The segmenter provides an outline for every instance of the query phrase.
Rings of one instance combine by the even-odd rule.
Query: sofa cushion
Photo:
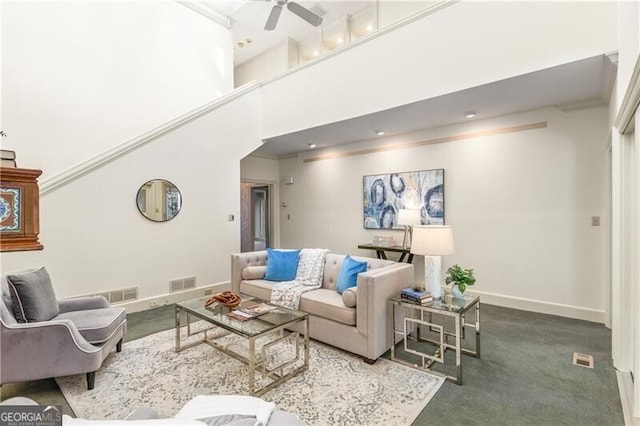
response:
[[[240,283],[240,293],[245,294],[267,301],[271,300],[271,292],[274,282],[265,280],[245,280]]]
[[[342,293],[342,300],[345,305],[346,306],[352,308],[356,306],[357,302],[357,287],[355,286],[349,288]]]
[[[299,310],[300,310],[312,315],[328,319],[348,325],[356,325],[356,309],[347,307],[343,302],[340,294],[333,290],[321,288],[319,289],[303,293],[300,300]]]
[[[74,324],[82,336],[91,344],[99,345],[107,341],[112,335],[126,319],[126,310],[122,307],[112,307],[108,308],[74,311],[62,313],[55,317],[54,320],[64,319],[69,320]]]
[[[7,275],[7,280],[11,294],[13,313],[18,323],[47,321],[56,316],[59,312],[58,304],[48,272],[43,267],[34,271],[13,275]]]
[[[290,281],[295,279],[298,265],[300,250],[278,250],[267,248],[267,265],[264,279],[272,281]]]
[[[266,266],[249,266],[245,267],[242,271],[242,279],[246,280],[261,279],[265,276]]]
[[[349,255],[347,255],[342,264],[340,272],[337,279],[336,290],[340,294],[350,287],[356,286],[357,282],[357,275],[358,273],[367,271],[368,263],[366,262],[355,260]]]

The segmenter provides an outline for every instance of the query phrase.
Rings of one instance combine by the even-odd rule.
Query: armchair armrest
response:
[[[101,296],[87,296],[81,297],[58,300],[59,309],[61,314],[62,313],[83,310],[87,310],[104,308],[108,308],[111,306],[105,297]]]
[[[388,300],[392,297],[398,295],[402,289],[412,283],[414,278],[414,265],[398,263],[394,265],[359,274],[357,284],[357,326],[358,332],[368,337],[368,348],[369,358],[376,359],[386,351],[391,346],[389,317],[390,313]]]
[[[2,366],[0,383],[8,383],[15,381],[31,380],[94,371],[100,366],[102,359],[101,348],[90,344],[82,337],[71,321],[67,320],[52,320],[52,321],[15,324],[8,325],[2,322],[0,331]],[[28,370],[22,367],[26,365],[32,366]]]

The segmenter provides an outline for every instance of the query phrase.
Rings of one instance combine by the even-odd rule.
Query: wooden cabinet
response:
[[[39,226],[39,191],[37,179],[41,174],[41,170],[14,168],[0,168],[0,252],[35,250],[40,250],[44,247],[38,242]]]

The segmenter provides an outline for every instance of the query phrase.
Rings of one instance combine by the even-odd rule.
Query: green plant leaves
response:
[[[476,281],[475,277],[473,276],[474,270],[472,269],[464,269],[457,264],[447,269],[447,275],[445,279],[445,284],[452,284],[457,285],[460,291],[464,292],[467,286],[474,285]]]

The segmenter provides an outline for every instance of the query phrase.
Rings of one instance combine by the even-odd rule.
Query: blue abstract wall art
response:
[[[402,229],[397,223],[397,217],[399,209],[420,209],[421,221],[422,225],[444,225],[444,169],[430,170],[363,176],[363,223],[365,229]]]

